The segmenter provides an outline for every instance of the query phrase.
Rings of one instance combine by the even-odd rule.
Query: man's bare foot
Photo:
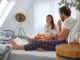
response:
[[[37,48],[37,50],[42,52],[46,51],[48,51],[42,48]]]
[[[19,47],[15,42],[14,39],[11,38],[10,41],[11,45],[12,45],[14,50],[18,50],[18,46]]]

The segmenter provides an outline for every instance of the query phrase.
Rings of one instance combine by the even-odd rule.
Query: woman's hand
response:
[[[49,28],[50,24],[50,22],[47,23],[47,28]]]
[[[56,37],[58,37],[58,35],[53,33],[54,32],[50,32],[50,35]]]
[[[54,34],[53,36],[57,38],[58,38],[58,34]]]
[[[47,38],[40,39],[43,40],[49,40],[49,37],[45,37]]]
[[[53,32],[49,32],[49,35],[54,35],[54,33]]]

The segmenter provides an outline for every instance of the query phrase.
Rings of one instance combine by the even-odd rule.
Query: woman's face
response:
[[[47,23],[51,23],[52,19],[51,17],[47,17]]]

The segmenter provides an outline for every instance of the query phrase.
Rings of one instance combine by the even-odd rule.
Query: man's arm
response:
[[[58,20],[58,23],[57,23],[59,27],[59,33],[57,34],[57,38],[58,37],[60,41],[64,41],[68,36],[70,30],[66,28],[61,29],[62,27],[62,25],[61,20]],[[67,25],[67,24],[66,23],[66,25]],[[70,24],[70,26],[71,26],[71,25]]]
[[[58,32],[58,37],[60,41],[64,41],[68,36],[69,32],[69,29],[64,28],[64,30],[63,28],[59,34]]]
[[[57,34],[53,34],[53,36],[59,39],[59,41],[64,41],[68,36],[70,30],[65,28],[61,30],[62,31]]]

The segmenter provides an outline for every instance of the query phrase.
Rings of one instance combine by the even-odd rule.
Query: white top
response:
[[[51,26],[48,27],[48,29],[46,24],[44,29],[45,31],[44,30],[45,34],[45,35],[49,36],[49,34],[50,32],[57,33],[59,32],[59,28],[55,23],[55,27],[52,31],[51,28]]]
[[[71,31],[72,32],[74,25],[75,27],[76,20],[74,18],[70,17],[66,19],[63,23],[63,28],[69,29],[70,30],[69,35]],[[66,41],[68,38],[67,36]]]

